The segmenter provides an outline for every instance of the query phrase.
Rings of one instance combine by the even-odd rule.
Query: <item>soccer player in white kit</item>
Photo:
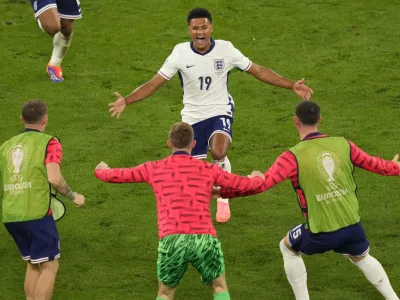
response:
[[[189,33],[192,41],[176,45],[172,52],[156,75],[151,80],[137,88],[129,96],[123,97],[118,93],[114,93],[118,98],[115,102],[110,104],[110,112],[118,118],[127,105],[140,101],[154,94],[164,83],[172,78],[177,72],[183,89],[183,101],[184,107],[181,113],[183,122],[191,123],[195,134],[196,145],[191,154],[200,159],[207,159],[208,148],[210,149],[213,161],[227,171],[231,173],[231,165],[227,155],[232,139],[232,129],[234,110],[234,102],[228,91],[228,76],[231,69],[236,68],[249,73],[261,81],[276,86],[290,89],[304,99],[309,100],[313,91],[304,84],[304,79],[294,82],[284,78],[267,68],[253,63],[228,41],[211,39],[211,35],[213,31],[212,17],[208,10],[201,8],[196,8],[191,11],[188,16]],[[228,199],[218,199],[216,221],[221,222],[227,222],[230,218],[230,209]]]

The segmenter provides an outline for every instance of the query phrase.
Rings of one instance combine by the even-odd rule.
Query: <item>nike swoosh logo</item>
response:
[[[196,65],[189,65],[191,66],[187,65],[186,64],[186,68],[190,68],[194,66]]]

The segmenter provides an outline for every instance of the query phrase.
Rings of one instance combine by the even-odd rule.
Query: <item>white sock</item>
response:
[[[282,239],[279,245],[283,256],[284,264],[284,268],[289,282],[292,287],[296,300],[310,300],[307,286],[307,273],[305,265],[300,255],[296,255],[288,249],[284,243]]]
[[[220,160],[213,160],[213,164],[214,163],[218,165],[225,171],[231,173],[231,164],[227,156],[224,159]],[[220,202],[229,203],[229,199],[218,198],[217,201],[218,202]]]
[[[378,260],[368,254],[362,261],[358,262],[352,262],[361,270],[362,270],[367,279],[369,280],[387,300],[399,300],[391,285],[388,277],[384,269]]]
[[[231,173],[231,164],[227,156],[224,159],[220,160],[213,160],[213,164],[214,163],[218,165],[224,170],[227,172]]]
[[[59,32],[54,36],[53,41],[53,50],[52,55],[50,61],[50,65],[52,66],[56,66],[60,67],[61,63],[67,52],[71,43],[72,38],[72,34],[68,37],[64,36],[61,32]]]

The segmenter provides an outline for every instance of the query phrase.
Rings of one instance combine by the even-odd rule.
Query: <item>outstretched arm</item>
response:
[[[309,100],[313,92],[311,88],[304,84],[304,78],[298,81],[293,82],[281,76],[270,69],[263,66],[258,65],[253,62],[250,67],[247,71],[249,73],[259,80],[268,84],[288,89],[292,90],[298,95],[305,100]]]
[[[112,117],[117,116],[118,119],[127,105],[138,102],[152,95],[167,81],[164,77],[157,73],[151,80],[142,85],[135,89],[132,93],[125,97],[123,97],[117,92],[114,93],[117,98],[115,102],[109,104],[110,108],[109,111],[112,112]]]
[[[105,182],[114,183],[129,183],[148,182],[152,168],[150,162],[145,163],[136,167],[128,168],[109,168],[108,165],[102,162],[96,167],[95,172],[95,176],[100,180]]]
[[[232,198],[242,196],[246,196],[258,194],[263,192],[269,189],[283,181],[289,178],[294,178],[297,174],[297,163],[294,155],[289,151],[284,152],[264,174],[265,179],[262,185],[257,187],[257,188],[246,191],[240,191],[234,188],[221,188],[220,195],[224,198]]]
[[[396,155],[392,162],[381,158],[369,155],[359,148],[353,142],[349,141],[350,146],[351,150],[351,159],[354,165],[358,167],[374,173],[379,174],[383,176],[400,176],[400,162],[398,162],[399,155]]]
[[[140,101],[154,94],[166,81],[171,79],[175,75],[179,68],[181,57],[179,51],[177,47],[175,47],[170,56],[166,60],[164,64],[157,74],[149,81],[136,89],[129,95],[123,98],[120,94],[116,93],[114,94],[119,98],[113,103],[109,104],[111,107],[109,111],[112,112],[112,117],[116,115],[118,119],[127,105]]]
[[[159,74],[157,73],[151,80],[140,86],[132,92],[132,93],[125,97],[126,104],[128,105],[142,100],[154,94],[167,80]]]
[[[226,172],[220,167],[216,165],[213,165],[214,170],[215,174],[215,184],[222,188],[228,189],[232,189],[239,192],[244,193],[249,193],[260,188],[264,182],[264,178],[263,174],[257,171],[254,171],[251,176],[246,177]]]

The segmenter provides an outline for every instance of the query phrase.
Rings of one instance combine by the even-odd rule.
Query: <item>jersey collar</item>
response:
[[[177,151],[172,154],[174,155],[189,155],[189,156],[191,155],[187,152],[183,151]]]
[[[314,132],[307,135],[307,136],[303,138],[303,141],[306,140],[325,137],[329,136],[327,134],[323,134],[319,132]]]
[[[29,128],[24,128],[24,131],[23,132],[35,131],[36,132],[42,132],[40,131],[35,129]]]
[[[209,49],[205,53],[201,53],[196,50],[193,45],[193,40],[190,44],[190,46],[193,52],[199,55],[203,56],[211,52],[215,46],[215,42],[211,37],[211,45]]]

